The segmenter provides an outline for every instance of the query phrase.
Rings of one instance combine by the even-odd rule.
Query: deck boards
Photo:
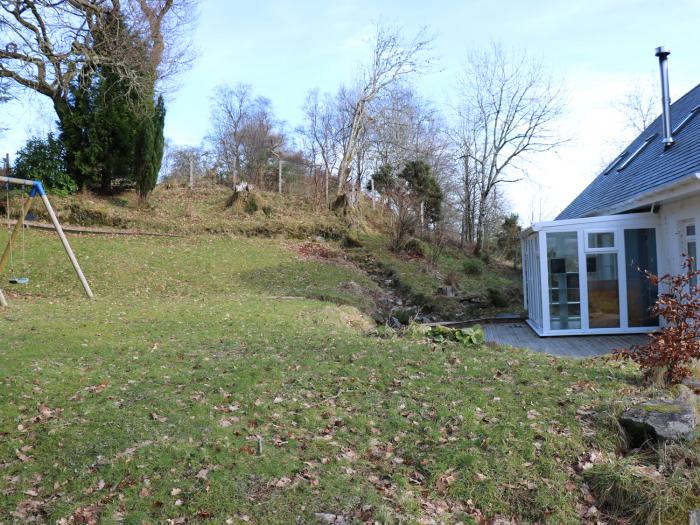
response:
[[[500,324],[487,324],[483,326],[487,341],[496,343],[564,357],[583,358],[607,354],[618,348],[625,348],[645,342],[648,337],[644,334],[589,336],[540,337],[525,323],[504,323]]]

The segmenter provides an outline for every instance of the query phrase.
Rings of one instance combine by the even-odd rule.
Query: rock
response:
[[[350,523],[347,518],[342,516],[329,513],[315,513],[316,519],[321,523],[328,524],[345,525],[349,525]]]
[[[451,286],[445,286],[438,288],[438,295],[440,295],[448,297],[455,297],[454,288]]]
[[[682,380],[682,384],[692,390],[696,394],[700,394],[700,378],[690,376]]]
[[[697,409],[698,407],[698,397],[693,389],[683,384],[677,384],[672,386],[670,390],[676,397],[676,401],[681,401],[687,403],[693,407]]]
[[[620,424],[627,432],[630,438],[630,446],[638,447],[648,440],[661,442],[670,441],[692,441],[696,438],[697,420],[694,408],[686,401],[678,399],[673,401],[663,400],[650,400],[635,406],[625,411],[619,419]]]
[[[689,515],[689,525],[700,525],[700,509],[696,509],[696,510],[691,511]]]

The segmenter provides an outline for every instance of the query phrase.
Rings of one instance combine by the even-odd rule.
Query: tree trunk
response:
[[[476,239],[475,254],[480,255],[484,254],[485,246],[485,230],[486,202],[488,196],[482,196],[479,205],[477,228],[476,235]]]
[[[100,186],[100,191],[102,195],[110,195],[112,192],[112,177],[108,170],[103,168],[101,175]]]

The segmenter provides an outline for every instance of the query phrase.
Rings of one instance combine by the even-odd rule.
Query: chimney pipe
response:
[[[660,73],[661,79],[662,108],[663,134],[663,143],[665,148],[670,147],[674,142],[672,135],[670,104],[670,98],[668,72],[668,56],[671,52],[664,47],[661,46],[656,48],[655,53],[659,60]]]

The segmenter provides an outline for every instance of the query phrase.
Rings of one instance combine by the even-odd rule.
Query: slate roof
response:
[[[675,143],[665,150],[662,143],[663,135],[661,115],[622,152],[623,156],[611,170],[606,173],[607,168],[596,177],[593,182],[560,213],[556,220],[588,217],[606,214],[607,210],[661,186],[665,186],[700,171],[700,102],[700,84],[671,105],[671,125],[674,130],[695,109],[694,116],[673,136]],[[622,169],[617,171],[649,137],[656,135],[643,150]]]

